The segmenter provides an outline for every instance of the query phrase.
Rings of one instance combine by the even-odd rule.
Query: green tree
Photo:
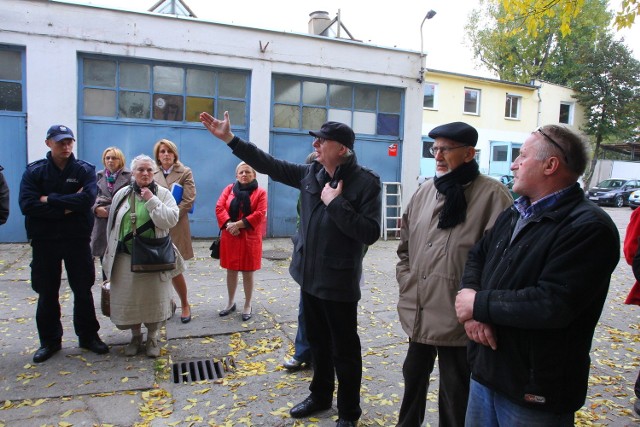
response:
[[[542,25],[528,31],[522,31],[522,23],[514,19],[505,9],[501,3],[494,0],[481,0],[478,8],[473,11],[465,28],[466,33],[476,59],[504,80],[527,83],[533,80],[544,80],[558,84],[567,85],[580,73],[578,53],[582,46],[593,46],[599,36],[606,33],[612,18],[606,7],[606,0],[584,0],[578,16],[572,21],[572,29],[566,36],[562,36],[562,20],[560,11],[550,8],[545,15],[540,17]],[[525,0],[532,7],[538,4],[538,0]]]
[[[637,137],[640,130],[640,62],[633,58],[632,54],[623,42],[614,40],[612,34],[607,34],[598,40],[593,48],[580,50],[581,66],[584,71],[580,77],[572,84],[572,89],[576,92],[574,96],[578,103],[585,107],[587,124],[581,129],[593,138],[594,153],[589,173],[585,182],[588,187],[602,144],[608,141],[619,142]]]
[[[544,26],[544,18],[552,16],[559,13],[561,25],[561,31],[563,36],[571,32],[573,21],[580,13],[584,4],[584,0],[554,0],[536,1],[532,2],[528,0],[494,0],[501,4],[504,8],[507,19],[518,22],[520,26],[524,27],[530,35],[534,35],[539,29]],[[615,22],[618,29],[630,27],[634,24],[635,17],[640,14],[640,2],[637,0],[623,0],[619,9],[616,13]]]

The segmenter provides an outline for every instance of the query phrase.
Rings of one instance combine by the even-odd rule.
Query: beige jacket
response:
[[[468,252],[471,248],[493,224],[499,213],[511,205],[513,200],[504,184],[480,174],[475,180],[464,187],[467,206],[466,221],[452,228],[437,229],[438,216],[444,205],[444,195],[437,192],[433,180],[429,180],[420,186],[411,199],[403,215],[400,235],[401,239],[397,252],[400,260],[396,268],[396,276],[399,286],[398,312],[402,327],[412,341],[437,346],[466,346],[467,339],[463,326],[457,322],[454,304]]]
[[[114,195],[112,203],[113,209],[110,210],[107,225],[107,248],[103,260],[103,269],[107,278],[110,278],[113,265],[117,249],[122,219],[130,207],[129,200],[130,186],[126,186],[120,190]],[[163,237],[167,235],[170,228],[174,226],[178,220],[178,208],[174,198],[170,192],[164,188],[158,186],[157,196],[153,196],[145,205],[155,226],[155,237]],[[167,280],[185,271],[185,263],[180,253],[176,253],[176,269],[169,271],[159,272],[163,280]],[[138,194],[134,197],[139,198]]]
[[[165,178],[161,168],[157,168],[154,174],[154,181],[159,185],[170,190],[172,185],[176,183],[183,186],[183,195],[181,203],[179,205],[179,220],[176,226],[169,231],[173,242],[176,246],[184,259],[190,259],[194,257],[188,213],[195,201],[196,195],[196,188],[191,168],[186,167],[180,162],[176,162],[170,174]]]

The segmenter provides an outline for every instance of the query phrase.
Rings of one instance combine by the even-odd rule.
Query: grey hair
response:
[[[347,159],[353,156],[354,155],[354,151],[351,149],[345,146],[347,149],[347,150],[343,156],[341,156],[345,159]]]
[[[130,165],[130,169],[133,171],[136,167],[138,163],[145,162],[150,162],[153,166],[154,164],[154,170],[155,168],[156,162],[149,156],[145,154],[140,154],[133,158]]]
[[[552,156],[558,156],[562,159],[566,158],[566,162],[568,169],[578,177],[584,173],[589,159],[589,148],[586,140],[574,131],[567,127],[558,125],[546,125],[541,127],[542,131],[550,136],[556,143],[560,145],[565,152],[566,156],[551,142],[546,140],[544,144],[539,145],[538,151],[535,157],[538,160],[544,160]],[[543,140],[548,138],[541,133],[536,131]]]

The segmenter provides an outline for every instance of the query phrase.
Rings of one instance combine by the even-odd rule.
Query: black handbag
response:
[[[220,259],[220,233],[219,231],[219,236],[215,237],[214,238],[212,243],[209,249],[211,250],[211,257],[215,259]]]
[[[135,201],[133,191],[131,194],[131,204],[132,210],[131,214],[132,228],[131,238],[132,242],[131,257],[131,272],[158,272],[172,270],[176,268],[176,257],[173,245],[169,235],[159,238],[149,238],[138,235],[136,228]],[[139,229],[153,226],[153,222],[150,220]]]

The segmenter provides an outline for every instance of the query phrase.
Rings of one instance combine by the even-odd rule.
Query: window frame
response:
[[[510,93],[506,93],[505,104],[505,119],[512,120],[520,120],[521,116],[522,104],[522,96],[520,95]],[[516,112],[514,116],[513,113],[514,101],[516,101],[516,107],[515,105]]]
[[[425,82],[423,89],[423,109],[428,110],[439,110],[439,84],[432,82]],[[428,86],[433,87],[432,102],[433,106],[425,106],[425,100],[427,96],[426,94],[426,90]]]
[[[480,114],[481,93],[481,89],[472,88],[468,87],[464,87],[463,108],[463,114],[474,115],[479,116]],[[467,101],[467,92],[475,92],[477,95],[475,103],[475,111],[466,111]]]
[[[575,103],[573,102],[564,101],[560,101],[559,111],[558,122],[559,123],[570,125],[570,126],[573,125],[574,119]],[[567,106],[569,110],[568,113],[567,122],[564,122],[561,120],[562,116],[562,106]]]

